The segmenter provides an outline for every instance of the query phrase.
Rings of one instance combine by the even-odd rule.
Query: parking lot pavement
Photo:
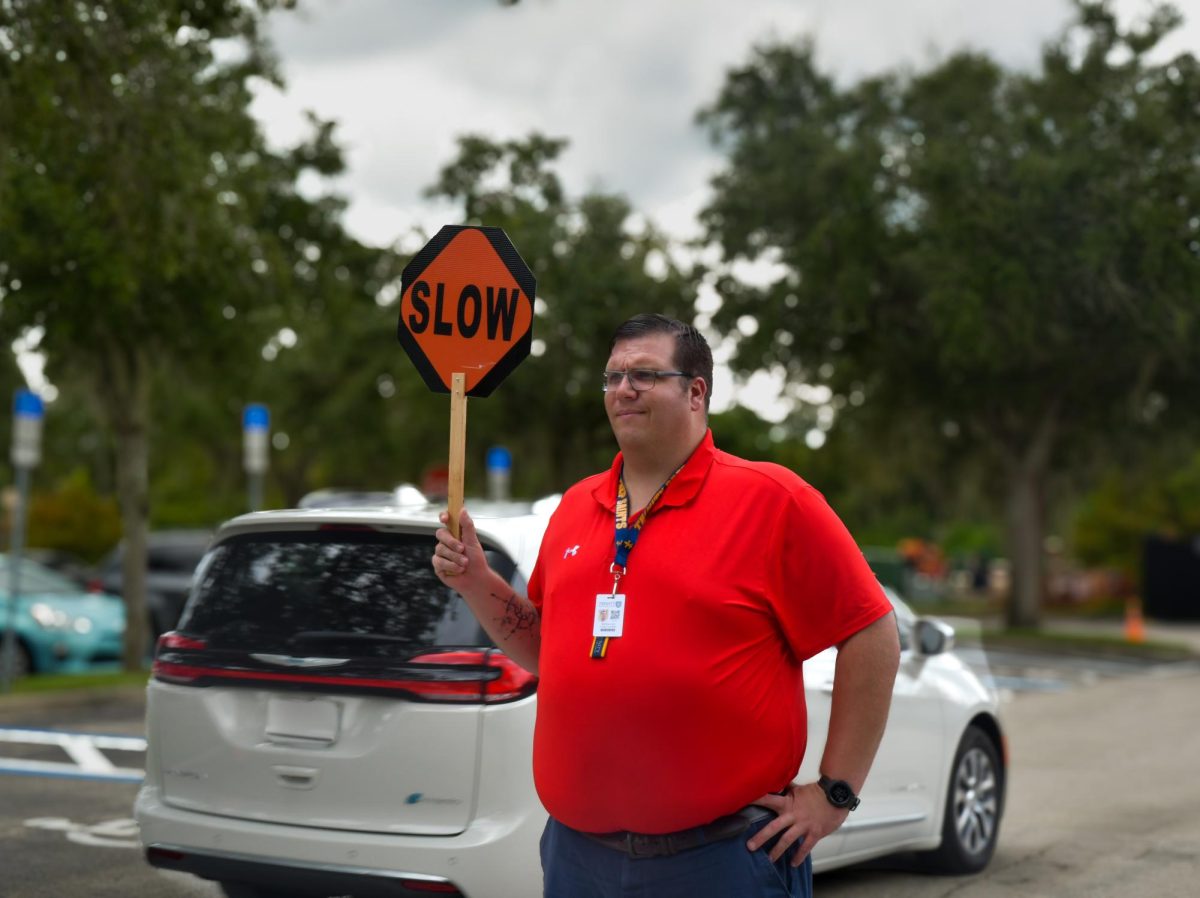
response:
[[[1004,709],[1011,763],[1008,806],[996,858],[982,875],[963,878],[932,877],[911,872],[911,860],[902,859],[818,876],[817,893],[823,898],[1011,898],[1125,898],[1129,895],[1192,898],[1200,871],[1200,782],[1193,770],[1200,746],[1200,673],[1193,664],[1106,669],[1095,676],[1075,676],[1050,657],[1019,668],[1025,680],[1056,678],[1062,688],[1019,690]],[[143,763],[134,743],[89,740],[95,734],[138,738],[142,735],[143,691],[126,690],[113,694],[46,701],[25,696],[0,698],[0,728],[18,733],[0,744],[0,757],[74,764],[81,776],[0,775],[0,893],[6,898],[217,898],[217,887],[192,877],[153,870],[142,860],[130,811],[137,784],[101,776],[105,758],[114,770],[139,770]],[[70,751],[54,737],[21,738],[49,729],[72,738]]]
[[[996,854],[989,868],[975,877],[932,878],[908,872],[904,860],[827,874],[817,879],[820,898],[1011,898],[1014,894],[1027,898],[1194,898],[1200,873],[1200,781],[1194,770],[1200,751],[1200,672],[1180,668],[1100,681],[1089,688],[1022,694],[1005,708],[1011,768],[1007,809]]]

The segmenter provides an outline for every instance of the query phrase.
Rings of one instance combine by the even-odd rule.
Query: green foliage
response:
[[[892,75],[839,90],[814,68],[811,46],[760,48],[749,65],[731,73],[718,99],[701,117],[731,156],[703,218],[729,261],[772,255],[788,272],[764,289],[746,287],[727,275],[719,281],[724,302],[714,321],[730,333],[742,314],[759,319],[757,333],[742,340],[738,359],[746,369],[777,362],[808,382],[825,381],[841,396],[861,388],[876,406],[888,402],[894,416],[929,407],[1012,456],[1024,452],[1037,425],[1052,409],[1066,425],[1129,420],[1130,404],[1196,359],[1200,230],[1195,218],[1200,185],[1191,161],[1200,135],[1200,120],[1189,111],[1200,88],[1200,71],[1191,55],[1153,66],[1142,55],[1175,20],[1164,13],[1143,33],[1121,34],[1106,3],[1080,5],[1088,45],[1078,60],[1067,38],[1047,48],[1039,75],[1005,72],[989,59],[964,53],[912,78]]]
[[[89,562],[95,563],[116,545],[121,535],[121,523],[116,501],[111,497],[99,496],[92,486],[85,471],[79,468],[50,491],[37,491],[31,496],[28,512],[28,544],[31,546],[68,551]]]
[[[245,186],[263,151],[249,110],[249,77],[273,77],[272,67],[259,41],[253,11],[238,2],[135,2],[86,4],[9,1],[0,20],[8,51],[0,56],[0,258],[4,329],[11,333],[31,324],[46,327],[43,345],[55,366],[78,365],[96,374],[106,355],[135,348],[157,354],[195,351],[198,341],[219,334],[231,341],[237,333],[220,315],[225,304],[243,305],[270,293],[270,281],[253,270],[252,263],[271,252],[251,227],[253,212]],[[236,64],[218,64],[212,50],[213,39],[241,38],[247,55]]]
[[[1192,426],[1200,357],[1200,184],[1194,160],[1200,147],[1200,66],[1190,54],[1155,63],[1147,56],[1180,19],[1163,5],[1138,29],[1121,29],[1110,1],[1078,0],[1078,23],[1044,51],[1039,73],[1011,72],[978,54],[960,53],[921,73],[886,75],[841,88],[817,69],[810,44],[761,46],[746,65],[730,72],[718,98],[699,116],[729,156],[702,220],[725,258],[714,279],[723,302],[713,321],[730,335],[743,315],[759,322],[755,334],[741,338],[735,362],[745,370],[778,364],[798,381],[828,384],[837,400],[864,399],[855,424],[878,439],[917,439],[943,482],[958,475],[982,483],[981,496],[1007,495],[1010,539],[1026,621],[1035,613],[1038,558],[1028,547],[1040,545],[1039,507],[1049,474],[1114,445]],[[730,271],[734,262],[762,260],[780,264],[783,274],[761,288],[739,282]]]
[[[787,464],[787,447],[780,438],[787,434],[762,419],[751,410],[738,404],[723,412],[710,414],[709,423],[716,445],[722,450],[743,458]]]
[[[999,527],[994,524],[972,520],[960,520],[951,522],[944,527],[939,544],[948,557],[953,557],[973,555],[992,556],[1000,553],[1003,542],[1003,537]]]
[[[130,692],[144,689],[149,677],[149,671],[106,671],[96,672],[57,674],[38,674],[20,679],[13,685],[12,692],[16,694],[41,694],[71,690],[93,690],[97,698],[106,697],[114,690],[126,690]]]
[[[141,539],[150,515],[149,460],[154,442],[152,402],[172,404],[189,388],[239,406],[258,373],[241,369],[290,319],[328,303],[374,295],[373,278],[384,254],[362,248],[345,235],[338,220],[344,204],[335,197],[304,197],[296,187],[302,174],[332,175],[343,167],[330,124],[314,121],[310,141],[283,153],[268,148],[249,109],[256,80],[278,81],[274,61],[259,32],[265,11],[292,4],[275,0],[128,0],[82,3],[53,0],[5,0],[0,5],[0,337],[8,340],[37,328],[52,380],[88,390],[113,441],[111,460],[129,551],[126,582],[131,625],[126,635],[125,664],[137,665],[142,648]],[[193,427],[184,433],[178,461],[186,464],[213,433]],[[217,488],[209,512],[226,508]]]
[[[617,325],[638,312],[657,311],[690,321],[694,297],[693,283],[671,259],[667,240],[648,223],[638,222],[628,201],[619,196],[594,192],[573,200],[565,194],[553,166],[567,142],[533,134],[521,140],[494,142],[478,135],[460,138],[458,156],[444,167],[429,195],[462,204],[465,223],[502,227],[537,277],[537,308],[534,325],[535,353],[520,366],[493,396],[470,404],[468,436],[475,467],[467,470],[474,483],[482,484],[482,461],[487,445],[506,444],[514,454],[514,492],[525,495],[560,491],[580,477],[609,465],[615,448],[603,409],[599,378],[609,354],[609,340]],[[402,379],[417,381],[415,370],[406,370]]]
[[[1093,492],[1082,501],[1075,517],[1072,544],[1075,552],[1084,563],[1116,567],[1135,579],[1140,578],[1143,544],[1146,535],[1155,534],[1174,539],[1189,538],[1200,532],[1200,453],[1193,450],[1189,457],[1173,461],[1158,458],[1159,464],[1110,469]]]

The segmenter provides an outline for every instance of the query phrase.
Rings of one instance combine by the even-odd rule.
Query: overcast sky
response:
[[[304,108],[337,121],[350,172],[336,186],[352,200],[348,223],[360,239],[390,244],[417,224],[439,226],[454,210],[433,208],[420,194],[453,155],[457,136],[473,131],[497,138],[521,137],[534,130],[570,139],[560,170],[573,194],[594,187],[626,194],[638,209],[675,234],[690,231],[718,159],[694,121],[695,111],[715,98],[727,69],[746,60],[753,45],[772,38],[814,37],[821,66],[844,82],[898,67],[922,67],[964,46],[984,50],[1010,66],[1035,66],[1041,44],[1059,32],[1072,14],[1068,0],[600,0],[525,0],[510,8],[494,0],[301,0],[300,10],[273,15],[269,33],[282,58],[287,92],[264,91],[254,107],[274,140],[289,144],[302,133]],[[1129,0],[1124,7],[1139,10],[1141,0]]]
[[[922,68],[963,47],[982,50],[1010,67],[1036,67],[1042,43],[1060,33],[1073,14],[1069,0],[526,0],[510,8],[493,0],[301,0],[300,10],[273,15],[269,33],[281,59],[287,89],[262,91],[254,107],[274,144],[293,144],[304,132],[303,109],[337,121],[349,171],[332,186],[351,201],[346,224],[361,240],[381,246],[400,240],[410,249],[415,226],[431,232],[457,218],[455,209],[427,202],[421,193],[454,154],[458,135],[474,132],[498,139],[519,138],[534,130],[571,141],[558,169],[572,195],[594,188],[625,194],[639,211],[675,236],[691,236],[711,178],[721,161],[693,120],[697,110],[714,99],[729,68],[746,62],[753,45],[772,39],[813,38],[820,66],[844,83],[896,68]],[[1170,47],[1200,50],[1200,0],[1177,2],[1191,22]],[[741,400],[775,417],[772,382],[761,377]],[[1120,0],[1122,14],[1133,17],[1147,9],[1144,0]],[[716,405],[731,392],[725,372],[714,390]]]

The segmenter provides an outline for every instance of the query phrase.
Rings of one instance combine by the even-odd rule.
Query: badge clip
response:
[[[610,566],[610,573],[613,575],[614,579],[611,595],[617,595],[620,578],[626,573],[626,568],[614,562]]]

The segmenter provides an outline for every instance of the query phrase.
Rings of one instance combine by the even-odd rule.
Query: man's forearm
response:
[[[540,614],[527,598],[518,594],[503,578],[493,572],[488,576],[482,585],[467,593],[459,590],[481,624],[502,651],[531,673],[537,673],[540,644]]]
[[[836,664],[829,730],[820,772],[833,778],[847,781],[856,792],[861,790],[882,738],[891,702],[893,686],[899,662],[899,640],[894,615],[888,615],[850,637],[840,647]]]

